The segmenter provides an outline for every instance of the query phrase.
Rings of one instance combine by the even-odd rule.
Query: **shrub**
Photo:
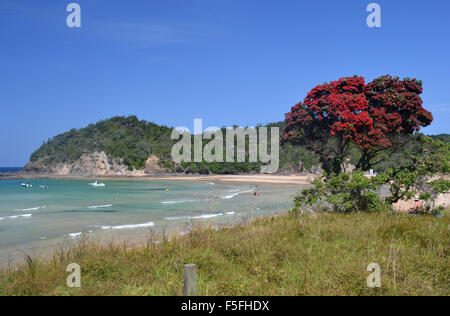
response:
[[[293,212],[297,212],[302,208],[307,207],[311,207],[315,205],[322,205],[335,212],[341,212],[345,213],[352,212],[378,212],[385,209],[385,204],[382,198],[379,197],[377,182],[375,178],[366,177],[362,171],[356,170],[351,173],[331,174],[328,178],[326,173],[320,178],[314,180],[313,187],[302,191],[294,200],[295,206]]]

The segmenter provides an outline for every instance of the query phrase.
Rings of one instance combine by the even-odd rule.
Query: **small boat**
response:
[[[46,185],[40,185],[40,188],[43,189],[48,189],[48,186]]]
[[[93,182],[95,183],[89,183],[89,185],[96,187],[105,187],[105,184],[103,183],[98,183],[98,181]]]
[[[22,187],[30,188],[33,186],[31,184],[27,183],[22,183]]]

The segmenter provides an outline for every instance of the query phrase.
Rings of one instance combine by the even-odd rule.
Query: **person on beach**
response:
[[[423,203],[417,198],[415,198],[414,201],[414,207],[408,210],[408,213],[411,214],[416,214],[421,211],[423,210]]]

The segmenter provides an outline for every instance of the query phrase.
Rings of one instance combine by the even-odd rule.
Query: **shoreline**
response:
[[[448,295],[448,287],[446,283],[446,260],[448,216],[442,218],[363,213],[343,214],[321,214],[309,216],[279,216],[262,218],[234,227],[217,227],[193,228],[193,233],[173,236],[169,239],[145,245],[119,244],[102,246],[87,240],[74,245],[73,251],[65,251],[56,255],[55,260],[44,261],[32,259],[36,263],[31,270],[30,265],[24,264],[0,271],[4,278],[4,286],[0,288],[1,295],[75,295],[80,296],[105,295],[180,296],[183,290],[183,266],[187,263],[196,264],[203,278],[198,287],[199,295],[219,296],[224,295],[372,295]],[[383,293],[365,286],[367,275],[366,268],[367,262],[376,262],[382,267],[396,263],[397,270],[407,274],[408,278],[396,278],[391,269],[383,274]],[[83,268],[82,287],[73,289],[65,286],[68,275],[67,266],[71,263],[76,263]],[[399,261],[391,257],[393,238],[402,255]],[[403,228],[405,233],[393,235],[397,228]],[[411,273],[422,269],[427,266],[427,273]],[[345,275],[343,279],[336,279],[336,275]],[[336,286],[330,287],[331,282],[339,282]],[[336,250],[338,246],[340,256],[336,256]]]
[[[220,220],[208,219],[185,222],[174,223],[174,225],[157,226],[153,226],[146,228],[141,228],[135,231],[120,232],[118,231],[99,231],[74,237],[55,238],[50,240],[42,240],[49,244],[39,246],[35,245],[30,249],[26,249],[19,246],[14,249],[3,250],[8,253],[7,260],[0,260],[0,272],[6,269],[17,268],[25,265],[27,256],[42,263],[49,263],[56,256],[61,253],[67,253],[83,244],[89,243],[97,245],[102,251],[112,247],[117,247],[128,250],[140,249],[144,247],[154,246],[164,242],[169,242],[175,239],[189,237],[190,234],[200,230],[210,229],[217,231],[250,225],[254,222],[260,220],[265,220],[288,215],[289,209],[275,212],[268,211],[258,216],[251,216],[250,213],[242,213],[236,216],[231,220]]]
[[[309,185],[318,176],[313,174],[296,174],[284,175],[276,174],[272,175],[266,174],[251,174],[229,175],[220,175],[216,174],[212,175],[183,175],[165,174],[158,175],[130,176],[117,175],[111,176],[106,175],[90,176],[74,176],[47,174],[34,174],[7,173],[3,174],[0,174],[0,180],[26,180],[43,179],[66,180],[91,180],[95,179],[104,180],[121,180],[144,181],[199,181],[217,181],[230,182],[247,183],[251,184],[255,183],[262,184],[280,184],[303,185]]]
[[[0,249],[0,266],[7,264],[10,254],[14,263],[23,263],[23,255],[13,250],[17,248],[38,257],[45,258],[51,257],[58,248],[60,243],[75,242],[86,237],[109,244],[112,239],[120,244],[124,243],[138,247],[146,244],[149,230],[145,228],[139,228],[131,230],[110,230],[75,228],[77,229],[65,230],[64,235],[53,237],[45,235],[45,239],[38,240]],[[172,236],[185,235],[186,229],[199,226],[221,226],[225,223],[229,226],[238,226],[244,219],[275,214],[279,211],[278,207],[264,207],[257,205],[252,208],[261,207],[254,212],[248,210],[245,203],[237,210],[231,205],[234,215],[218,217],[213,220],[209,218],[191,219],[190,216],[221,212],[225,212],[223,207],[216,210],[218,202],[212,202],[212,208],[206,206],[197,213],[192,214],[191,206],[188,201],[179,216],[187,215],[186,219],[174,220],[167,221],[161,216],[145,218],[136,218],[132,220],[125,219],[114,223],[92,223],[94,224],[113,225],[138,224],[150,221],[155,224],[150,230],[159,234],[163,229]],[[262,192],[274,190],[282,195],[286,192],[296,192],[305,186],[305,176],[285,176],[281,178],[277,176],[259,175],[247,175],[245,176],[226,176],[228,183],[227,187],[240,186],[250,184],[261,184],[258,189]],[[165,181],[173,181],[174,186],[177,182],[184,187],[188,187],[205,184],[209,188],[218,187],[224,177],[219,175],[209,176],[183,176],[169,177],[165,176],[139,177],[103,177],[106,184],[108,180],[110,185],[114,188],[114,181],[124,180],[124,185],[153,186],[152,182]],[[60,179],[69,181],[78,179],[92,182],[93,178],[79,177],[66,177],[49,177],[45,179]],[[78,231],[83,233],[81,239],[65,236]],[[283,204],[290,202],[291,198],[282,199],[284,213],[288,208]],[[279,199],[279,195],[271,195],[267,194],[268,202],[275,198]],[[217,185],[211,186],[206,183],[213,181]],[[164,186],[172,186],[170,182],[166,182]],[[248,199],[253,199],[252,195],[248,193]],[[88,203],[82,207],[93,205]],[[110,200],[105,202],[113,204]],[[83,185],[81,180],[79,185]]]

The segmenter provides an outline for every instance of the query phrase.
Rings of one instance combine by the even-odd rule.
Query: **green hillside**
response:
[[[134,116],[119,116],[100,121],[80,129],[73,129],[65,133],[56,136],[46,142],[31,155],[30,161],[46,165],[57,163],[70,163],[75,161],[85,154],[99,151],[103,151],[111,158],[121,158],[130,170],[143,168],[147,159],[154,154],[160,158],[160,165],[170,172],[207,174],[211,173],[224,174],[231,174],[255,172],[259,172],[262,163],[209,163],[205,162],[199,163],[190,163],[184,162],[179,165],[173,163],[170,156],[171,148],[175,141],[170,139],[172,128],[141,120]],[[285,122],[269,123],[266,127],[280,127],[280,171],[293,172],[307,171],[312,167],[318,164],[318,160],[307,148],[306,144],[294,145],[282,142],[282,138]],[[397,150],[393,153],[388,153],[375,168],[376,172],[392,167],[407,166],[412,163],[410,158],[412,153],[416,153],[422,151],[422,146],[418,139],[418,135],[411,135],[403,148]],[[450,141],[450,134],[441,134],[434,137],[446,142]],[[358,152],[354,150],[349,158],[350,163],[358,160]],[[210,140],[203,140],[205,145]]]
[[[111,158],[120,158],[131,169],[141,169],[150,155],[157,155],[160,159],[160,165],[170,172],[207,174],[211,173],[228,174],[259,172],[261,163],[190,163],[184,162],[179,165],[174,164],[170,157],[171,147],[176,142],[170,139],[172,128],[155,124],[144,120],[140,120],[135,116],[123,117],[119,116],[92,124],[84,128],[71,130],[65,133],[56,136],[46,142],[31,155],[30,161],[48,165],[56,163],[70,163],[75,161],[85,154],[99,151],[103,151]],[[286,144],[280,147],[280,162],[283,168],[296,171],[302,161],[305,169],[317,164],[317,159],[302,146],[294,146]],[[268,127],[277,126],[283,129],[283,123],[268,124]],[[204,144],[208,143],[205,139]]]
[[[40,161],[45,164],[49,164],[59,162],[73,162],[80,158],[83,154],[99,151],[103,151],[111,158],[122,158],[124,163],[131,168],[139,169],[143,167],[148,157],[152,155],[163,156],[170,153],[171,141],[170,139],[171,129],[165,126],[160,126],[156,124],[140,120],[136,116],[122,117],[117,116],[110,119],[101,121],[81,129],[74,129],[53,138],[44,143],[41,147],[32,154],[30,160],[33,162]]]

